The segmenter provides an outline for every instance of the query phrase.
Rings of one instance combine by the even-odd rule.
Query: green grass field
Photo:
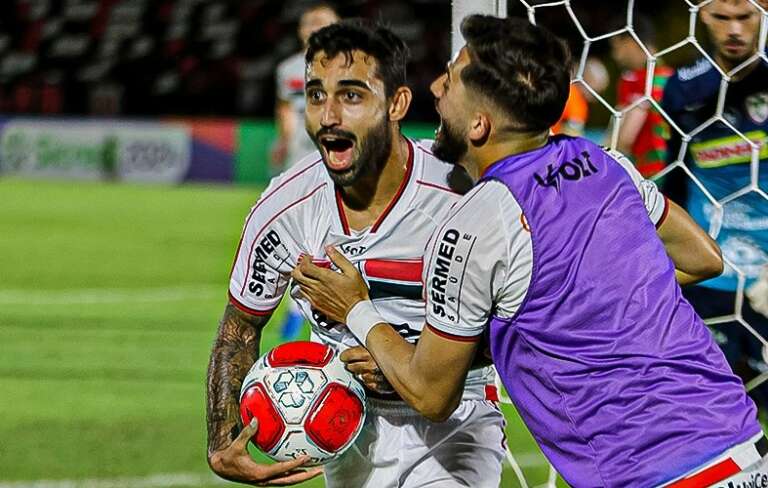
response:
[[[172,187],[0,179],[0,462],[0,488],[31,486],[59,487],[220,486],[205,463],[205,373],[211,341],[226,300],[227,277],[244,218],[259,192],[252,188],[184,186]],[[532,486],[546,482],[548,472],[543,458],[512,409],[507,406],[508,440]],[[280,312],[266,331],[263,350],[276,344]],[[505,466],[503,486],[520,486],[510,468]],[[322,480],[314,480],[301,486],[322,487]]]

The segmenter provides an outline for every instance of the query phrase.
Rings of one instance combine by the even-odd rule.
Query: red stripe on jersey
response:
[[[741,468],[730,458],[725,459],[725,460],[703,470],[698,473],[668,485],[667,488],[695,488],[712,486],[740,472]]]
[[[475,336],[461,336],[448,333],[438,329],[428,323],[426,325],[432,332],[441,337],[450,340],[460,342],[476,342],[480,340],[482,333]]]
[[[375,233],[381,225],[392,209],[400,199],[407,185],[410,180],[413,169],[414,150],[411,141],[406,138],[409,153],[405,175],[395,195],[381,215],[379,217],[371,228],[371,233]]]
[[[238,309],[242,311],[251,315],[260,316],[264,316],[269,315],[273,312],[276,307],[268,310],[259,310],[248,307],[241,303],[233,296],[231,292],[228,292],[229,302]]]
[[[336,201],[338,213],[344,234],[348,236],[350,235],[349,225],[347,220],[342,201],[341,194],[337,187],[335,190]]]
[[[303,77],[301,78],[294,78],[287,80],[287,84],[291,90],[296,91],[302,91],[304,88],[304,81]]]
[[[407,281],[421,283],[423,264],[422,260],[391,260],[371,259],[364,262],[364,268],[366,275],[370,278],[376,278],[403,281]]]
[[[498,391],[497,387],[494,385],[485,385],[485,399],[491,401],[495,402],[499,402],[499,398]]]
[[[331,261],[322,259],[312,258],[312,263],[316,266],[327,269],[330,269],[332,264]]]
[[[434,154],[430,151],[426,149],[422,146],[419,144],[417,144],[418,149],[427,154],[433,157],[434,157]]]
[[[428,182],[421,180],[417,180],[416,183],[423,186],[429,187],[440,190],[458,195],[461,195],[448,187],[441,186],[433,183]]]
[[[664,197],[664,204],[665,206],[662,215],[656,225],[657,230],[663,224],[667,217],[669,212],[670,204],[669,200],[665,195]]]
[[[406,138],[409,154],[406,168],[406,172],[394,196],[387,206],[371,227],[370,233],[375,233],[381,225],[384,220],[401,197],[410,180],[413,169],[413,160],[414,152],[412,144],[410,140]],[[346,235],[350,235],[350,230],[347,217],[345,213],[341,194],[337,187],[335,191],[337,207],[343,230]]]
[[[252,217],[257,209],[269,198],[290,182],[322,161],[322,159],[319,159],[304,169],[289,178],[270,193],[262,198],[254,207],[248,215],[235,255],[230,272],[230,277],[234,269],[241,247],[245,232]]]
[[[256,243],[264,230],[275,220],[286,211],[311,197],[313,195],[322,188],[326,186],[326,182],[313,189],[310,193],[286,206],[278,212],[263,225],[256,234],[249,249],[248,261],[246,269],[247,270],[251,269],[251,258],[253,254],[253,250]],[[240,294],[242,296],[248,281],[246,278],[241,289]],[[239,248],[238,253],[239,255]]]

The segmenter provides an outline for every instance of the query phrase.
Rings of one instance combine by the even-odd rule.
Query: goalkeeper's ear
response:
[[[404,119],[409,109],[412,99],[412,91],[406,86],[400,86],[395,92],[391,98],[388,111],[390,121],[395,122],[399,122]]]

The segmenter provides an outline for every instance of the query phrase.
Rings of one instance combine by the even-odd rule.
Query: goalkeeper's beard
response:
[[[432,147],[433,154],[438,158],[448,163],[456,165],[464,158],[468,150],[465,134],[462,134],[457,130],[446,120],[442,119],[435,141]]]

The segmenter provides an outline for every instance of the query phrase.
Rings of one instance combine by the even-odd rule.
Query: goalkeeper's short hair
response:
[[[569,93],[572,62],[570,51],[565,42],[543,27],[536,26],[521,18],[501,18],[483,15],[472,15],[465,18],[461,25],[461,31],[466,41],[471,63],[462,70],[461,77],[464,84],[480,93],[507,114],[516,131],[546,131],[560,119]]]

